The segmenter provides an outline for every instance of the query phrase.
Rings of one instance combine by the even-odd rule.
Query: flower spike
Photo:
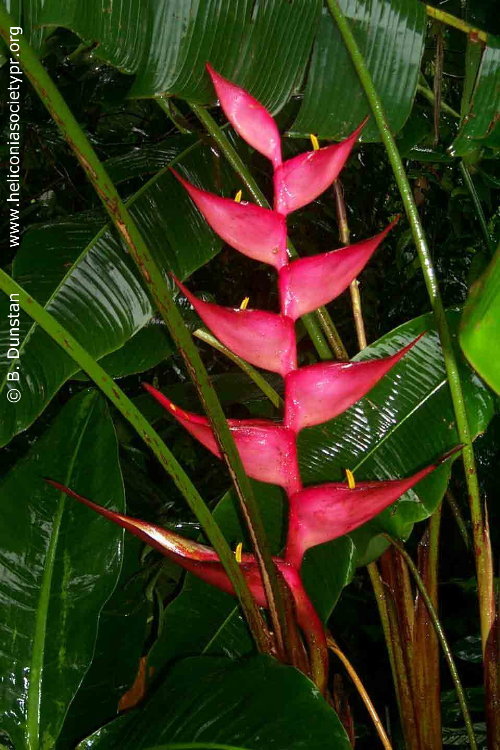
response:
[[[283,163],[275,172],[275,182],[277,193],[277,210],[285,215],[298,209],[313,201],[331,185],[338,176],[349,156],[367,120],[365,120],[355,131],[342,142],[301,154]]]
[[[221,197],[196,187],[180,176],[175,170],[170,170],[187,191],[195,204],[213,230],[229,245],[250,258],[270,264],[279,269],[287,262],[286,247],[286,228],[284,218],[278,213],[251,203]]]
[[[222,108],[228,119],[240,136],[251,146],[271,160],[275,169],[281,162],[281,139],[276,123],[265,107],[245,90],[232,83],[220,75],[207,63],[206,68],[211,78]]]
[[[295,320],[301,316],[331,301],[341,294],[364,267],[372,255],[399,219],[396,219],[382,232],[369,239],[325,253],[297,259],[281,269],[279,273],[279,287],[284,313]]]
[[[364,396],[420,339],[425,334],[421,334],[412,342],[391,356],[378,359],[356,362],[324,362],[300,368],[288,374],[285,380],[285,424],[296,433],[303,428],[320,424],[334,418],[343,412]]]
[[[189,292],[183,284],[177,281],[179,287],[191,303],[203,321],[220,341],[235,353],[254,365],[284,375],[296,367],[296,354],[294,325],[292,320],[285,316],[259,310],[228,308],[201,300]]]
[[[289,493],[297,491],[300,487],[299,473],[294,433],[281,425],[265,420],[252,419],[246,420],[229,419],[228,423],[242,460],[246,473],[251,477],[260,481],[280,485]],[[149,384],[143,383],[144,388],[192,435],[217,457],[222,456],[214,434],[207,418],[180,409],[163,394]]]
[[[288,538],[285,558],[293,567],[300,567],[305,552],[310,548],[324,543],[346,534],[370,520],[393,503],[448,458],[449,453],[438,462],[425,468],[406,479],[372,482],[357,482],[353,490],[345,484],[339,483],[326,484],[304,489],[290,498],[290,508]]]

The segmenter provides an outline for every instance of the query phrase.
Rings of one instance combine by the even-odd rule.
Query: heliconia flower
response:
[[[259,310],[228,308],[201,300],[189,292],[184,285],[177,281],[179,287],[188,299],[205,324],[224,345],[253,365],[284,375],[296,367],[296,341],[293,321],[286,316]]]
[[[243,420],[229,419],[228,423],[247,474],[257,480],[282,486],[288,493],[295,492],[300,486],[295,434],[281,425],[268,420],[258,419]],[[222,456],[208,418],[180,409],[163,394],[152,386],[144,383],[145,389],[192,435],[217,457]]]
[[[301,490],[290,498],[289,528],[285,559],[293,566],[299,569],[304,554],[309,548],[325,543],[346,534],[370,520],[389,506],[447,459],[451,454],[447,454],[437,463],[425,468],[406,479],[371,482],[367,481],[359,482],[351,489],[346,484],[338,483],[325,484]]]
[[[234,595],[234,589],[215,551],[207,546],[185,538],[174,532],[157,525],[145,522],[103,507],[80,495],[64,485],[51,479],[44,480],[57,490],[63,492],[131,533],[188,571],[210,584],[226,592]],[[323,629],[304,589],[298,573],[291,565],[281,558],[273,558],[277,568],[287,583],[294,598],[299,625],[306,630],[314,628],[318,638],[322,639]],[[254,556],[247,553],[242,553],[240,567],[258,606],[267,607],[267,601],[259,569]]]
[[[364,396],[425,334],[421,334],[412,342],[391,356],[372,360],[356,362],[341,362],[329,361],[303,367],[288,373],[285,379],[285,425],[296,432],[303,428],[317,425],[334,418],[347,409]]]
[[[337,144],[333,144],[317,150],[303,153],[285,162],[275,170],[276,210],[285,215],[302,207],[314,200],[329,187],[338,176],[351,152],[354,145],[366,121],[366,119],[349,137]]]
[[[237,202],[232,199],[224,198],[198,188],[181,177],[175,170],[170,170],[186,189],[195,204],[213,230],[229,245],[248,257],[270,264],[278,269],[287,262],[286,245],[286,227],[284,217],[274,211],[246,202]]]
[[[294,260],[280,270],[278,284],[284,313],[295,320],[304,315],[333,300],[343,292],[364,267],[377,248],[398,220],[396,219],[382,232],[369,239],[328,252]]]
[[[237,86],[221,76],[207,63],[206,68],[211,78],[221,106],[228,119],[241,137],[251,146],[271,160],[275,168],[281,163],[281,138],[275,121],[262,104],[253,97],[244,89]]]

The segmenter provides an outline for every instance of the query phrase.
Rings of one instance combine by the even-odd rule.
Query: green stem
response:
[[[488,34],[480,29],[471,25],[465,21],[444,11],[429,5],[425,5],[426,12],[428,16],[443,23],[466,33],[466,34],[473,35],[478,39],[486,43],[488,40]]]
[[[464,161],[460,160],[460,170],[466,186],[468,190],[475,209],[477,218],[479,222],[485,241],[486,246],[491,256],[492,256],[495,251],[495,244],[490,234],[484,213],[470,172]]]
[[[151,450],[173,480],[202,526],[207,536],[220,558],[238,596],[245,605],[245,610],[253,611],[250,602],[254,603],[240,568],[225,538],[207,506],[188,476],[158,434],[133,403],[105,371],[55,318],[0,268],[0,289],[7,295],[14,294],[21,308],[84,370],[97,386],[108,398]]]
[[[426,85],[420,82],[417,86],[417,92],[421,94],[425,98],[434,106],[436,98],[434,92]],[[460,114],[449,105],[441,99],[440,102],[440,107],[442,111],[448,114],[456,119],[460,119]]]
[[[220,342],[220,341],[207,331],[203,329],[194,330],[194,336],[208,344],[223,354],[241,368],[248,376],[260,389],[263,393],[276,408],[282,408],[284,403],[282,398],[277,392],[259,372],[244,360],[234,353]]]
[[[220,404],[192,338],[174,302],[168,285],[162,271],[155,262],[138,228],[83,131],[36,55],[23,36],[18,36],[19,51],[15,54],[38,95],[60,129],[96,191],[143,277],[172,337],[184,359],[188,371],[197,389],[206,412],[211,422],[237,493],[263,579],[265,589],[278,638],[281,631],[276,612],[280,610],[281,593],[259,510],[252,492],[250,482],[243,469],[240,457],[233,440]],[[261,649],[265,648],[266,637],[264,624],[256,604],[249,592],[242,601],[253,634]],[[8,44],[10,27],[14,25],[4,6],[0,4],[0,34]]]
[[[490,566],[491,555],[486,543],[484,531],[485,526],[471,436],[459,372],[432,259],[407,176],[379,96],[374,86],[372,78],[349,23],[336,0],[327,0],[330,11],[337,25],[362,85],[381,135],[401,196],[417,250],[441,342],[449,386],[453,403],[459,438],[464,447],[462,452],[474,533],[482,641],[484,650],[493,622],[492,593],[491,584],[492,578]]]
[[[477,746],[472,723],[468,708],[464,690],[451,651],[435,608],[416,565],[404,546],[387,534],[383,534],[387,539],[398,551],[402,555],[411,571],[420,594],[426,606],[450,672],[457,696],[466,728],[470,747],[474,750],[477,750]]]
[[[171,99],[167,99],[163,97],[159,97],[154,100],[167,117],[168,117],[181,134],[189,134],[193,131],[189,129],[188,124],[182,114],[174,104]]]
[[[492,237],[489,231],[485,215],[470,172],[465,162],[462,159],[459,164],[460,170],[466,186],[469,192],[476,211],[477,218],[482,230],[487,248],[492,255],[495,250],[495,245]],[[430,103],[435,104],[435,96],[433,91],[424,84],[417,84],[417,91],[423,95]],[[456,119],[461,119],[460,114],[445,102],[440,99],[440,107],[442,111],[448,113]]]
[[[239,176],[255,202],[262,207],[270,207],[268,202],[252,175],[230,142],[226,135],[209,112],[203,107],[193,103],[189,103],[190,108],[213,138],[232,167]],[[325,333],[336,357],[342,351],[339,345],[340,338],[334,325],[325,308],[321,308],[317,311],[303,316],[302,320],[319,356],[323,359],[331,359],[331,350],[325,338]],[[293,245],[288,241],[289,254],[293,257],[299,257],[297,252]]]

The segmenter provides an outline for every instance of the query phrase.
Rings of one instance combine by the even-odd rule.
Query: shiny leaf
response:
[[[426,31],[426,17],[423,5],[412,0],[373,0],[361,3],[356,0],[339,0],[340,6],[350,23],[361,52],[373,77],[375,86],[380,96],[393,133],[397,133],[403,126],[410,112],[415,95]],[[291,129],[294,134],[305,136],[312,132],[321,137],[339,140],[347,136],[371,111],[362,87],[340,34],[328,10],[324,8],[314,46],[301,109]],[[379,141],[380,135],[372,117],[363,131],[363,141]]]
[[[149,294],[133,263],[112,231],[98,223],[78,218],[66,222],[42,225],[27,232],[13,265],[13,277],[55,316],[97,360],[121,348],[150,321],[154,313]],[[77,372],[77,366],[49,336],[35,325],[25,313],[20,314],[20,343],[11,343],[7,296],[0,294],[0,393],[5,403],[0,426],[0,445],[4,444],[36,419],[67,379]],[[182,188],[170,173],[164,171],[151,180],[131,199],[131,212],[148,237],[148,243],[160,266],[184,278],[213,257],[220,249],[221,243],[212,233]],[[182,168],[191,180],[201,179],[204,184],[214,184],[211,149],[196,149],[183,160]],[[17,403],[5,401],[5,391],[16,382],[8,381],[9,373],[15,373],[18,366],[20,375],[19,390],[23,396]],[[157,341],[155,357],[160,351],[160,331],[148,335]],[[138,370],[129,365],[128,370],[118,363],[117,375]],[[19,349],[20,359],[8,358],[8,350]],[[224,185],[231,185],[233,177],[223,170]]]
[[[500,110],[500,38],[489,35],[487,45],[484,50],[477,74],[474,68],[471,87],[472,91],[469,102],[468,110],[464,114],[460,130],[450,149],[451,153],[455,156],[463,156],[485,145],[497,148],[500,147],[500,130],[498,114]]]
[[[253,750],[347,750],[350,746],[338,717],[310,681],[296,670],[265,656],[255,656],[244,661],[232,663],[226,659],[201,657],[184,660],[174,666],[153,696],[143,707],[104,727],[79,745],[79,750],[98,750],[102,748],[118,747],[122,750],[144,750],[163,742],[214,742],[245,747]]]
[[[2,729],[8,733],[15,747],[55,747],[66,712],[92,660],[100,611],[115,587],[121,565],[122,531],[67,498],[44,483],[41,477],[46,472],[55,474],[105,504],[112,503],[120,509],[124,501],[115,434],[104,400],[88,391],[73,398],[63,409],[50,429],[38,439],[29,453],[4,478],[0,487],[0,552],[2,616],[1,687],[3,715]]]
[[[104,7],[101,0],[89,0],[84,4],[76,0],[55,0],[40,7],[33,23],[63,26],[72,29],[83,39],[98,42],[94,54],[124,72],[136,74],[131,92],[132,96],[144,97],[170,94],[201,103],[214,101],[213,87],[204,65],[208,60],[219,73],[247,90],[273,112],[281,108],[289,98],[307,63],[321,5],[320,0],[278,0],[273,2],[242,0],[200,0],[158,0],[146,3],[142,0],[123,0]]]

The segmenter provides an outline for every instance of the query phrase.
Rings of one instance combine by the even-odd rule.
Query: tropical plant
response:
[[[7,92],[21,90],[23,169],[17,218],[8,209],[5,271],[0,271],[2,410],[0,573],[3,629],[0,744],[8,748],[230,748],[373,748],[499,747],[498,620],[490,529],[499,532],[494,508],[483,501],[492,490],[494,421],[478,443],[494,412],[499,369],[490,354],[497,333],[498,281],[496,189],[498,43],[486,0],[456,15],[409,0],[302,0],[121,3],[36,1],[0,5],[0,30],[6,45],[1,72]],[[7,122],[5,163],[15,155]],[[13,93],[6,106],[20,110]],[[112,224],[105,226],[99,198]],[[441,535],[448,554],[438,556]]]

